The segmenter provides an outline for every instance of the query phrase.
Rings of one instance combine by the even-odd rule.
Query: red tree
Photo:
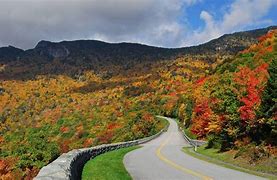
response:
[[[244,105],[239,108],[240,117],[244,122],[248,122],[248,123],[254,120],[256,116],[256,112],[255,111],[260,104],[261,102],[261,94],[264,87],[264,81],[265,83],[268,75],[267,70],[268,66],[269,65],[265,63],[253,70],[247,67],[242,67],[239,72],[238,71],[235,75],[235,82],[241,86],[240,90],[246,92],[246,96],[241,97],[240,100]]]

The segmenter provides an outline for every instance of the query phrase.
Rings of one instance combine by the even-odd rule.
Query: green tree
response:
[[[185,111],[186,115],[185,120],[185,127],[188,128],[190,126],[191,122],[192,115],[194,104],[193,100],[191,99],[193,98],[188,98],[186,101],[187,104],[186,105]]]
[[[271,117],[277,109],[277,59],[274,59],[270,65],[268,71],[270,76],[268,82],[267,81],[267,86],[263,94],[262,101],[261,110],[264,116],[267,117]]]

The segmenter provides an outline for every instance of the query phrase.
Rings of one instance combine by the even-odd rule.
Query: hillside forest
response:
[[[204,56],[182,56],[167,60],[137,63],[130,69],[122,69],[114,67],[118,73],[108,77],[104,76],[93,70],[85,70],[74,76],[66,74],[51,74],[47,73],[39,74],[32,78],[11,78],[13,73],[23,72],[22,66],[10,67],[2,63],[0,67],[0,171],[1,179],[30,179],[35,176],[42,167],[55,159],[61,154],[77,148],[89,147],[101,144],[131,140],[149,136],[156,133],[163,128],[164,122],[156,118],[155,115],[162,115],[177,118],[183,126],[199,139],[208,140],[208,146],[216,148],[223,152],[230,151],[236,152],[235,158],[243,157],[248,163],[253,164],[276,161],[277,157],[277,64],[277,30],[272,30],[260,37],[256,43],[232,56],[214,55],[214,61],[207,61]],[[54,58],[51,69],[58,62]],[[7,78],[2,74],[9,72]]]

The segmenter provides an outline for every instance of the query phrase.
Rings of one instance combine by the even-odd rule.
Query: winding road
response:
[[[138,180],[174,180],[185,179],[189,180],[200,179],[210,180],[214,179],[243,180],[254,180],[263,179],[263,178],[226,168],[210,163],[197,159],[186,154],[182,151],[182,147],[190,145],[183,138],[181,133],[178,129],[178,125],[174,120],[170,118],[165,118],[169,121],[170,125],[167,131],[157,138],[142,145],[144,146],[125,155],[124,160],[124,164],[128,172],[129,172],[133,179]]]

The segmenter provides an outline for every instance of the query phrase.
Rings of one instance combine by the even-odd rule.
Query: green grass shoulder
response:
[[[131,177],[125,168],[123,162],[124,155],[131,151],[136,149],[140,147],[138,146],[132,146],[134,147],[121,148],[123,149],[116,150],[102,154],[87,162],[84,167],[82,174],[82,179],[85,180],[92,180],[90,179],[99,180],[107,180],[111,179],[116,180],[127,180],[132,179]]]
[[[261,162],[258,164],[249,164],[249,162],[245,159],[241,157],[234,159],[236,152],[234,151],[219,152],[219,149],[210,148],[206,149],[204,144],[203,146],[197,148],[197,152],[195,152],[189,147],[185,147],[184,146],[183,151],[188,154],[199,159],[219,165],[225,167],[233,169],[251,174],[263,177],[270,179],[277,179],[277,171],[276,167],[271,164],[277,161],[275,160],[277,159],[268,159],[263,162]]]

